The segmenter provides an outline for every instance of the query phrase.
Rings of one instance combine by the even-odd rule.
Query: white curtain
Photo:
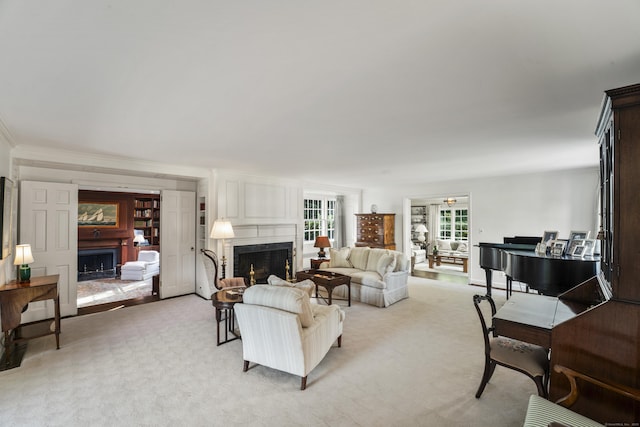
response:
[[[432,251],[432,249],[436,243],[435,241],[438,237],[439,224],[440,210],[440,204],[430,204],[429,207],[428,229],[429,237],[428,241],[429,241],[431,245],[430,247]]]
[[[344,196],[340,195],[336,197],[336,203],[334,215],[335,226],[334,237],[334,247],[339,248],[343,247],[346,241],[346,229],[344,209]]]

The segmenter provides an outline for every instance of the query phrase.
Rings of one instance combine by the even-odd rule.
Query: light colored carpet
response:
[[[216,347],[213,309],[210,302],[193,295],[62,320],[61,350],[56,350],[53,335],[31,341],[21,368],[0,372],[0,425],[25,426],[212,426],[417,426],[520,426],[523,422],[529,395],[537,392],[533,382],[521,374],[499,367],[480,400],[474,397],[483,369],[483,345],[479,323],[472,302],[472,296],[479,288],[410,277],[410,298],[383,309],[357,303],[347,308],[342,348],[332,348],[322,362],[309,374],[307,390],[300,391],[298,377],[253,364],[247,373],[242,372],[242,344],[240,340]],[[501,306],[505,299],[498,294],[497,301]]]
[[[121,280],[115,277],[95,280],[78,282],[77,289],[77,304],[78,308],[111,302],[119,301],[152,295],[152,278],[143,281]]]

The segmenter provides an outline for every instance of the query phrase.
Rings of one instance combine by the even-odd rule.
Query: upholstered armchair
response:
[[[158,251],[151,251],[141,251],[139,252],[137,261],[127,261],[121,268],[121,280],[146,280],[158,274],[159,274],[160,255]]]
[[[306,290],[288,286],[256,285],[245,289],[242,304],[236,304],[234,308],[242,338],[244,366],[242,370],[247,371],[251,362],[296,375],[301,376],[301,391],[306,388],[307,376],[322,360],[336,341],[340,348],[345,314],[337,305],[328,306],[310,303],[310,299]]]

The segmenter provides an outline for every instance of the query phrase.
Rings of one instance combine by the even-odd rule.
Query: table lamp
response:
[[[328,236],[317,236],[314,245],[314,247],[320,248],[318,255],[319,258],[325,258],[326,254],[324,250],[325,247],[329,247],[330,249],[331,245]]]
[[[425,233],[428,231],[425,225],[424,224],[420,224],[416,226],[415,232],[418,233],[417,240],[421,242],[422,243],[426,240]]]
[[[223,248],[222,253],[222,279],[226,278],[225,277],[226,264],[225,247],[225,239],[229,239],[234,237],[233,227],[230,221],[220,219],[215,221],[212,229],[210,237],[214,239],[222,239],[222,244]]]
[[[30,244],[20,244],[16,246],[16,253],[14,261],[14,265],[18,265],[18,282],[26,282],[30,281],[31,270],[28,264],[33,263],[34,259],[32,253]]]
[[[144,244],[145,240],[144,236],[140,234],[136,234],[134,237],[133,242],[134,242],[134,246],[140,246],[143,242]]]

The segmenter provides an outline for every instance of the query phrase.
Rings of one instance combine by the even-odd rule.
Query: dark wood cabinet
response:
[[[375,214],[355,214],[357,219],[357,240],[355,245],[362,247],[382,248],[396,250],[394,231],[395,227],[395,214]]]
[[[640,84],[607,91],[597,129],[600,146],[601,204],[601,222],[604,233],[602,244],[602,271],[607,281],[611,285],[613,296],[617,300],[640,302],[640,264],[638,260],[638,244],[640,236],[640,198],[638,194],[640,182]]]
[[[601,268],[596,287],[606,299],[597,305],[589,304],[588,308],[572,319],[554,326],[552,334],[551,364],[565,366],[605,382],[612,382],[640,389],[640,264],[638,260],[638,243],[640,239],[640,198],[637,193],[640,186],[640,84],[607,91],[596,131],[600,146],[600,175],[601,223],[604,238],[601,242]],[[580,397],[571,409],[602,423],[628,424],[640,420],[640,403],[584,382],[580,382]],[[550,399],[555,400],[567,394],[569,387],[568,381],[552,369],[550,385]]]

